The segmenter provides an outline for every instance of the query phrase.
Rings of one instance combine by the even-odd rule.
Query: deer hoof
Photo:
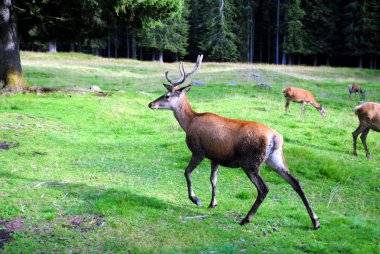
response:
[[[244,218],[239,224],[242,226],[250,222],[247,218]]]
[[[214,208],[218,205],[216,204],[211,204],[210,203],[209,208]]]
[[[190,200],[195,204],[198,206],[202,206],[201,203],[201,201],[196,197],[190,197]]]
[[[316,230],[320,228],[320,224],[318,218],[317,220],[313,221],[315,231]]]

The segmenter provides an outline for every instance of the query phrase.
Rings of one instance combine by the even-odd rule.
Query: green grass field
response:
[[[321,228],[314,231],[303,203],[291,186],[265,165],[261,171],[269,186],[270,192],[250,224],[241,227],[238,223],[251,207],[258,193],[241,169],[220,168],[217,193],[218,205],[215,209],[206,208],[212,195],[209,180],[210,164],[207,159],[192,173],[193,189],[204,205],[198,208],[188,199],[186,183],[183,174],[191,155],[185,143],[185,135],[170,111],[151,111],[147,104],[164,93],[164,71],[169,70],[170,77],[178,77],[178,63],[165,64],[127,60],[104,59],[86,55],[62,53],[52,54],[23,52],[21,56],[25,78],[31,85],[50,87],[89,87],[94,84],[105,90],[115,89],[122,90],[104,98],[91,94],[70,93],[9,95],[0,97],[0,141],[10,146],[10,150],[0,150],[0,253],[305,253],[380,253],[380,133],[370,131],[367,142],[374,159],[366,159],[363,146],[358,138],[358,158],[352,155],[352,133],[359,125],[352,109],[360,103],[358,95],[349,101],[347,87],[350,82],[359,82],[366,88],[368,101],[380,101],[380,71],[345,68],[207,63],[189,79],[204,81],[205,86],[194,86],[187,96],[196,112],[208,111],[228,117],[260,122],[273,128],[283,135],[285,142],[284,150],[287,163],[291,171],[302,183],[304,190],[320,220]],[[318,101],[326,107],[327,117],[323,119],[313,107],[306,107],[306,116],[300,117],[301,104],[290,104],[291,116],[285,113],[281,89],[290,85],[312,90]],[[265,83],[272,87],[272,91],[254,87],[260,80],[251,78],[253,73],[260,75]],[[185,63],[189,70],[193,63]]]

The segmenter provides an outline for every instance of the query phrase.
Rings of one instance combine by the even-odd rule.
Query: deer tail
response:
[[[355,115],[358,115],[358,110],[363,106],[361,105],[357,106],[354,108],[354,111]]]

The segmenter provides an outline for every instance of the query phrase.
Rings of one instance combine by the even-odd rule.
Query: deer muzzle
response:
[[[153,102],[150,102],[148,105],[149,108],[152,109],[156,109],[158,108],[153,106]]]

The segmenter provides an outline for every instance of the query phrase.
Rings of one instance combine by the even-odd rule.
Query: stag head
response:
[[[162,85],[169,91],[163,95],[150,103],[149,103],[148,107],[152,109],[167,109],[172,110],[175,108],[177,108],[180,103],[181,96],[189,91],[191,87],[191,85],[186,86],[178,89],[178,86],[185,82],[186,78],[191,75],[199,69],[202,63],[203,55],[198,55],[198,57],[194,67],[190,72],[186,72],[184,68],[183,62],[180,62],[179,66],[179,70],[181,75],[180,79],[174,82],[168,77],[168,71],[165,72],[165,76],[167,80],[171,85],[165,84]]]
[[[320,107],[317,107],[317,109],[319,112],[322,118],[324,118],[326,116],[326,112],[323,106],[324,105],[320,105]]]

